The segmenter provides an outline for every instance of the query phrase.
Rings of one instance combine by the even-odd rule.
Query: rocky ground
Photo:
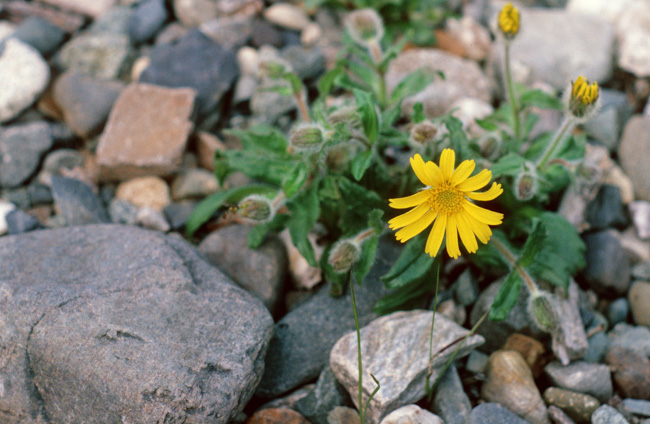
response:
[[[299,3],[253,0],[5,0],[0,6],[0,236],[0,312],[0,423],[142,423],[146,422],[346,424],[356,422],[356,341],[350,295],[332,298],[316,270],[305,267],[283,237],[270,238],[259,250],[247,248],[248,227],[209,225],[191,245],[180,234],[197,201],[222,189],[212,172],[215,150],[240,148],[239,141],[221,131],[263,122],[287,129],[296,117],[294,102],[265,89],[256,69],[260,58],[281,57],[313,88],[320,75],[334,63],[341,41],[341,13],[325,9],[307,11]],[[431,311],[415,310],[378,317],[372,307],[387,291],[379,279],[395,261],[400,248],[387,238],[381,241],[378,260],[357,294],[362,332],[365,390],[372,391],[371,371],[382,385],[367,414],[371,423],[592,423],[597,424],[650,423],[650,153],[650,4],[643,0],[522,0],[522,30],[512,48],[515,79],[545,90],[561,90],[580,74],[600,83],[603,108],[596,118],[579,128],[589,136],[588,161],[600,168],[603,178],[590,194],[567,190],[558,210],[583,232],[587,266],[571,284],[562,308],[564,342],[572,362],[564,367],[552,356],[550,339],[533,329],[527,317],[524,296],[504,322],[485,322],[465,344],[429,404],[423,398]],[[489,29],[501,0],[449,1],[459,18],[450,18],[437,30],[438,46],[404,50],[392,64],[386,79],[391,88],[405,75],[425,65],[446,74],[405,104],[421,101],[429,117],[455,109],[461,121],[489,114],[500,100],[500,49]],[[461,260],[448,266],[436,320],[434,351],[465,334],[489,307],[500,284],[480,278]],[[561,113],[542,110],[536,133],[556,129]],[[450,351],[436,358],[433,379],[438,375]],[[232,175],[227,186],[246,184],[243,175]]]

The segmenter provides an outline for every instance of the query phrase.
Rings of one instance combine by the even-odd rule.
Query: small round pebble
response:
[[[628,293],[629,303],[635,323],[639,325],[650,326],[650,282],[644,281],[635,281]]]
[[[617,324],[620,322],[625,322],[629,313],[630,308],[630,304],[626,298],[618,298],[609,305],[607,312],[607,318],[612,326]]]
[[[592,414],[591,419],[591,424],[630,424],[617,410],[612,407],[608,405],[602,405]]]
[[[576,421],[581,422],[588,422],[594,411],[600,406],[600,402],[592,396],[587,395],[569,390],[553,387],[549,387],[544,393],[544,399],[546,403],[560,408],[570,417]]]

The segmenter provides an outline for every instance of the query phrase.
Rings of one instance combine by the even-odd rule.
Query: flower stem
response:
[[[508,98],[513,117],[514,135],[515,141],[520,141],[521,136],[520,132],[521,130],[519,112],[519,108],[515,96],[510,64],[510,43],[506,41],[505,48],[504,65],[506,89],[508,94]]]
[[[361,343],[359,323],[354,290],[354,280],[352,277],[352,273],[350,273],[350,284],[351,296],[353,308],[357,338],[358,364],[358,405],[360,416],[360,424],[365,424],[365,412],[363,406],[363,395],[362,376],[362,362]]]
[[[302,91],[301,91],[294,94],[295,99],[301,116],[302,120],[306,122],[311,122],[311,121],[308,108],[306,104],[304,96]]]
[[[433,393],[433,389],[430,385],[430,378],[433,372],[433,340],[434,326],[436,311],[438,303],[439,274],[440,268],[440,260],[438,256],[435,261],[435,265],[436,269],[435,274],[435,289],[433,311],[431,325],[430,335],[429,354],[429,358],[427,372],[425,379],[425,392],[427,396],[428,401],[430,401],[432,397]]]
[[[537,165],[537,169],[540,170],[544,168],[549,160],[552,156],[556,148],[565,135],[575,124],[574,120],[570,117],[566,116],[562,124],[558,129],[554,135],[552,140],[548,145],[543,155]]]
[[[494,246],[501,254],[503,258],[507,260],[511,267],[515,269],[520,275],[522,279],[525,283],[531,294],[535,294],[539,292],[539,290],[533,279],[527,271],[517,263],[517,259],[513,253],[509,250],[507,246],[500,241],[494,236],[490,241]]]
[[[433,384],[431,390],[435,389],[451,364],[457,355],[467,339],[475,334],[482,322],[487,318],[489,311],[486,311],[479,320],[466,335],[462,338],[453,342],[449,345],[439,351],[438,354],[445,350],[449,347],[453,345],[458,343],[458,345],[454,351],[445,364],[440,373]],[[431,397],[429,397],[427,402],[431,402]]]

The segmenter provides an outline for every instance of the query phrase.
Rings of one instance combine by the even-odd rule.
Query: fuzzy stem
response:
[[[430,335],[429,354],[429,358],[427,372],[425,379],[425,393],[427,394],[427,398],[430,402],[433,392],[433,388],[430,385],[430,378],[433,372],[433,340],[434,326],[436,311],[438,303],[439,276],[440,268],[440,259],[436,257],[436,268],[435,289],[433,311],[431,325]]]
[[[361,242],[365,240],[367,238],[375,234],[376,232],[374,228],[368,228],[355,236],[354,241],[357,242]]]
[[[508,262],[512,268],[514,268],[520,275],[522,279],[525,283],[531,295],[537,294],[539,290],[533,279],[527,271],[517,263],[517,259],[513,253],[509,250],[507,246],[500,241],[495,237],[490,240],[494,246]]]
[[[543,155],[537,165],[537,169],[540,170],[544,169],[549,159],[551,159],[554,152],[560,142],[564,137],[565,133],[571,129],[575,124],[574,120],[570,117],[566,116],[562,124],[558,129],[554,135],[552,140],[548,145]]]
[[[519,108],[515,96],[510,64],[510,42],[506,40],[505,47],[504,63],[505,81],[508,97],[513,117],[514,135],[515,141],[519,141],[521,137],[520,133],[521,129],[519,112]]]
[[[311,121],[308,108],[305,101],[302,90],[301,91],[294,94],[296,101],[302,120],[309,123]]]

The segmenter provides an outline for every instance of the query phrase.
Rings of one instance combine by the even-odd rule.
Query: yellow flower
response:
[[[505,36],[510,39],[514,37],[518,33],[520,25],[520,19],[519,10],[510,3],[507,3],[502,9],[499,14],[498,21],[499,27]]]
[[[593,115],[598,109],[599,88],[596,82],[591,83],[583,76],[579,76],[572,84],[570,88],[570,94],[568,97],[568,111],[575,117],[582,120],[587,119]]]
[[[494,199],[503,192],[500,184],[493,183],[488,191],[481,193],[474,192],[490,183],[492,172],[486,169],[471,177],[476,163],[472,160],[464,160],[454,171],[455,161],[455,152],[450,149],[443,149],[440,160],[440,167],[430,161],[425,163],[419,153],[410,159],[411,165],[417,177],[427,187],[415,194],[404,198],[390,199],[390,207],[398,209],[414,208],[409,211],[388,221],[391,229],[402,228],[396,234],[397,240],[403,243],[422,232],[433,222],[433,226],[426,243],[425,252],[435,258],[446,233],[446,246],[449,256],[456,258],[461,254],[458,241],[459,234],[463,244],[470,253],[476,252],[478,248],[477,238],[483,243],[487,243],[492,233],[490,227],[501,224],[504,215],[475,205],[471,200],[486,201]]]

